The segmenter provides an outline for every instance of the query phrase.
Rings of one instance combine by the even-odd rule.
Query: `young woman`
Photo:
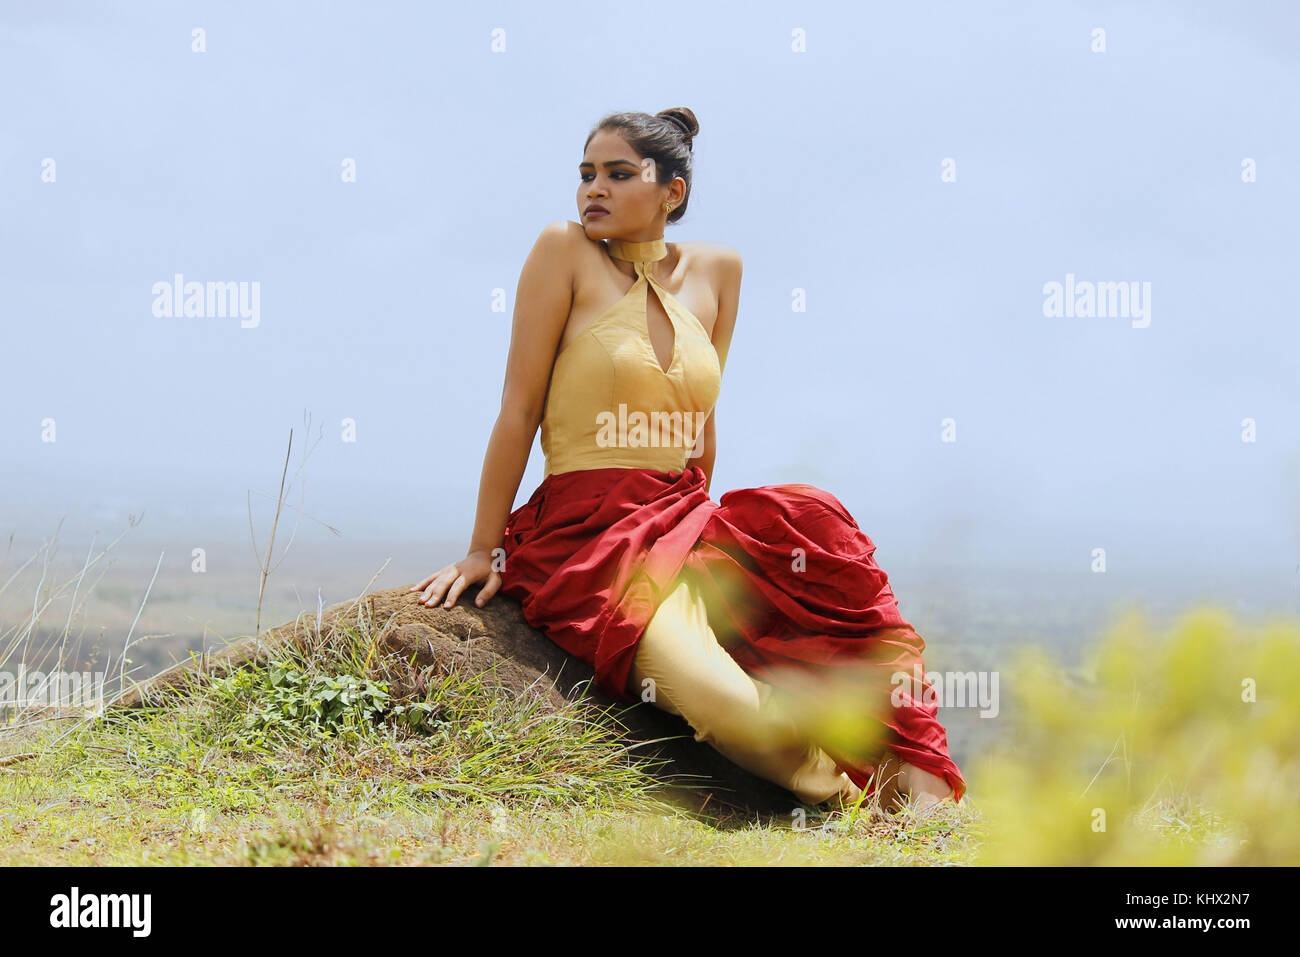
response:
[[[923,807],[950,797],[959,802],[966,788],[923,678],[923,641],[902,617],[884,571],[871,558],[876,548],[835,496],[807,484],[732,490],[715,502],[708,494],[716,447],[716,403],[737,316],[742,259],[729,245],[664,242],[664,224],[680,220],[689,201],[697,120],[688,108],[657,113],[617,113],[604,118],[587,138],[577,194],[580,223],[559,220],[542,230],[519,279],[501,408],[485,453],[472,542],[465,557],[412,586],[423,604],[451,607],[470,584],[483,582],[475,603],[481,606],[499,590],[520,600],[526,620],[594,668],[596,685],[621,701],[645,700],[685,718],[702,740],[751,772],[777,782],[808,803],[856,801],[865,787],[892,808],[908,797]],[[510,511],[539,425],[546,464],[544,479],[526,504]],[[861,734],[845,737],[843,715],[815,715],[832,687],[849,688]]]

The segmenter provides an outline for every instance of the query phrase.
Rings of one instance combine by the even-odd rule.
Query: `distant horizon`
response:
[[[1086,568],[1093,547],[1107,547],[1107,559],[1144,568],[1212,566],[1220,570],[1255,574],[1264,569],[1294,577],[1300,558],[1289,548],[1287,527],[1277,525],[1270,536],[1246,540],[1231,523],[1171,529],[1155,521],[1103,521],[1089,516],[962,512],[959,500],[940,504],[932,511],[906,517],[893,505],[824,482],[820,485],[842,500],[877,546],[897,555],[967,555],[983,564],[1009,568],[1040,566],[1044,561],[1064,567],[1077,560]],[[62,516],[65,530],[85,536],[97,528],[106,536],[127,528],[129,515],[143,516],[142,525],[132,531],[132,538],[162,542],[183,535],[220,541],[248,541],[248,488],[258,535],[269,528],[279,484],[278,473],[245,485],[188,475],[179,484],[161,469],[130,480],[129,473],[114,472],[107,480],[46,472],[21,495],[11,495],[0,512],[0,538],[14,534],[33,543],[52,534]],[[415,545],[424,542],[467,546],[473,522],[474,493],[443,490],[444,509],[433,508],[434,493],[420,495],[402,480],[340,483],[313,472],[310,463],[305,472],[306,501],[297,534],[303,540],[329,544],[349,540]],[[541,471],[541,452],[536,448],[514,503],[517,509],[535,490],[529,474]],[[303,488],[297,483],[288,490],[280,527],[292,528]],[[710,495],[716,500],[728,490],[726,463],[718,462]],[[166,492],[176,483],[195,496],[182,508]],[[406,512],[428,517],[428,534],[416,532],[421,523]],[[327,529],[327,525],[340,529],[341,539]]]

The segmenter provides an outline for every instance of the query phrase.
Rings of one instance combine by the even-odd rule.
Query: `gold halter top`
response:
[[[541,444],[545,459],[545,475],[606,467],[644,468],[680,473],[696,461],[704,446],[698,439],[720,393],[721,371],[718,355],[703,324],[654,278],[651,265],[667,256],[666,242],[662,238],[638,243],[609,238],[606,249],[611,256],[633,263],[637,278],[627,293],[556,354],[541,421]],[[656,293],[674,328],[672,356],[667,369],[662,368],[649,336],[647,308],[650,289]]]

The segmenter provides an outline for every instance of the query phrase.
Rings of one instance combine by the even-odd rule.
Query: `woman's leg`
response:
[[[708,743],[734,763],[793,792],[802,801],[814,805],[831,799],[855,802],[862,792],[823,750],[799,732],[792,720],[773,702],[771,686],[750,676],[719,643],[708,621],[705,602],[687,578],[682,580],[669,592],[651,620],[639,642],[631,674],[631,691],[662,709],[683,717],[695,729],[695,740]]]

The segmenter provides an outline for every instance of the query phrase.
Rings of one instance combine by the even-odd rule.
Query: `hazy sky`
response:
[[[720,400],[714,492],[791,480],[835,492],[882,547],[917,558],[1088,567],[1092,548],[1105,547],[1112,568],[1195,563],[1295,580],[1300,550],[1300,357],[1296,292],[1300,157],[1300,17],[1293,3],[699,3],[657,16],[654,5],[358,3],[2,3],[0,27],[0,533],[37,541],[65,514],[68,528],[114,530],[143,509],[151,533],[177,539],[247,536],[246,491],[276,492],[290,427],[301,440],[305,411],[325,433],[304,467],[306,509],[355,540],[469,539],[484,448],[498,405],[519,268],[546,223],[579,217],[574,201],[584,137],[606,112],[689,106],[700,119],[690,211],[665,238],[730,243],[746,260],[738,323]],[[156,317],[153,286],[183,279],[259,284],[257,325],[232,317]],[[1134,281],[1147,317],[1044,315],[1045,285]],[[516,500],[522,504],[542,477],[537,445]],[[502,288],[510,309],[491,309]]]

